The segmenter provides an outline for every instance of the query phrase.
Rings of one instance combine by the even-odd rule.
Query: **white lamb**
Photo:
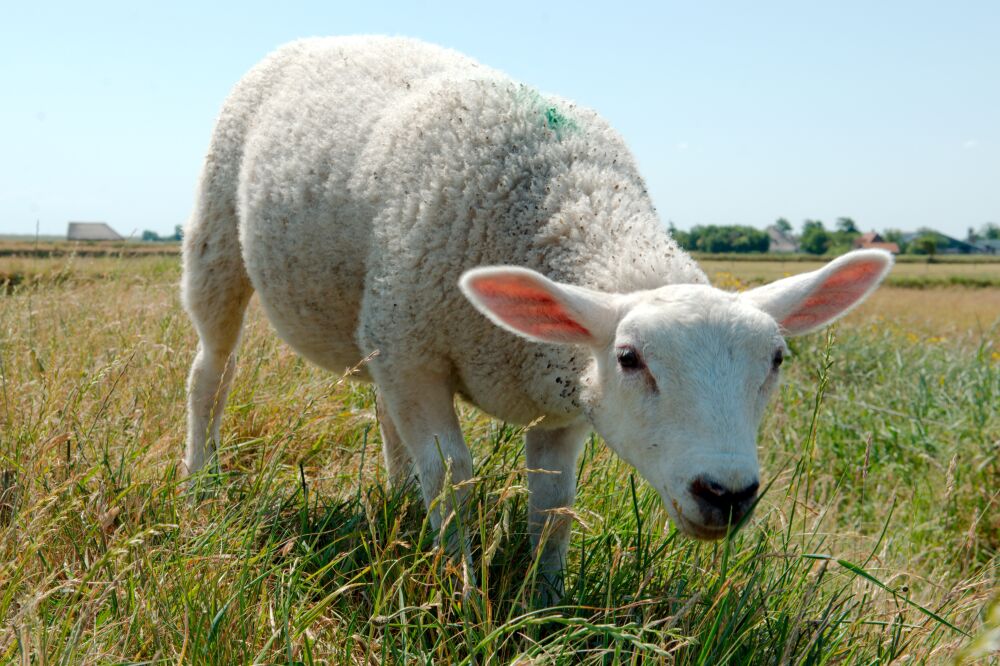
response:
[[[891,255],[877,251],[853,252],[816,271],[738,294],[713,289],[692,259],[678,248],[657,216],[624,140],[593,112],[539,93],[452,51],[404,38],[350,37],[302,40],[281,48],[249,72],[230,94],[217,121],[184,243],[183,300],[201,339],[189,380],[189,425],[185,463],[188,474],[199,471],[214,452],[246,306],[253,290],[280,336],[309,361],[339,373],[376,350],[380,352],[360,373],[378,387],[377,409],[390,478],[397,482],[416,474],[428,505],[441,493],[447,463],[456,484],[473,476],[473,463],[453,407],[456,392],[499,420],[532,426],[525,437],[526,462],[529,472],[531,538],[536,545],[544,528],[539,570],[557,574],[563,566],[570,531],[564,508],[575,501],[575,461],[592,429],[655,488],[678,529],[701,539],[721,538],[753,505],[759,483],[755,433],[785,353],[784,335],[799,335],[829,323],[868,296],[891,268]]]

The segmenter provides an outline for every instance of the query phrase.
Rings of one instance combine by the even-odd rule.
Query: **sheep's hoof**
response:
[[[222,476],[216,465],[207,465],[201,470],[192,474],[185,474],[179,483],[184,495],[193,503],[201,503],[218,495],[222,485]],[[183,462],[181,468],[182,472],[186,469]]]
[[[564,576],[561,571],[557,573],[553,572],[546,573],[540,572],[535,575],[532,598],[532,604],[534,608],[539,609],[547,608],[558,605],[562,599],[564,591]]]

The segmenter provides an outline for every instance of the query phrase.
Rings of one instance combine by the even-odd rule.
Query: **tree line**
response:
[[[671,226],[670,231],[673,237],[683,249],[712,253],[745,252],[767,252],[770,246],[770,237],[766,232],[747,226],[730,225],[726,226],[712,225],[696,225],[689,231],[682,231]]]
[[[141,237],[144,242],[163,242],[180,241],[183,236],[183,229],[182,225],[175,225],[174,234],[162,236],[151,230],[144,230]]]
[[[670,233],[684,250],[711,253],[721,253],[768,252],[771,240],[767,232],[746,225],[697,225],[686,231],[678,229],[671,222]],[[786,218],[778,218],[773,226],[791,240],[797,242],[800,252],[819,255],[839,255],[850,250],[861,233],[856,222],[851,217],[840,217],[829,230],[822,220],[804,219],[800,234],[796,236],[792,225]],[[880,234],[883,241],[897,243],[901,253],[931,255],[949,243],[948,237],[930,228],[921,228],[915,234],[904,234],[900,229],[887,229]],[[1000,240],[1000,225],[988,221],[978,230],[969,227],[966,242],[971,243],[981,240]]]
[[[746,225],[696,225],[689,231],[679,230],[671,222],[669,228],[671,235],[684,250],[710,253],[765,253],[769,251],[771,239],[767,232]],[[804,220],[800,234],[796,237],[792,224],[785,218],[778,218],[773,225],[786,236],[798,242],[800,252],[819,255],[839,255],[852,249],[854,241],[861,233],[855,221],[849,217],[839,217],[831,230],[827,229],[821,220],[811,219]],[[902,253],[932,255],[947,244],[947,238],[932,229],[921,228],[914,238],[897,229],[887,229],[880,234],[885,242],[895,242]],[[977,230],[969,227],[966,240],[970,243],[982,240],[1000,240],[1000,225],[988,221]],[[147,230],[142,233],[142,240],[149,242],[182,240],[183,230],[181,225],[177,225],[172,235],[161,236],[153,231]]]

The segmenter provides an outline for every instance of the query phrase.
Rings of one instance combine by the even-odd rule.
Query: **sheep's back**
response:
[[[452,51],[406,39],[375,37],[306,39],[281,48],[250,71],[232,92],[220,117],[213,143],[218,160],[238,164],[237,193],[240,243],[247,272],[274,327],[296,350],[320,365],[339,370],[361,358],[355,337],[376,208],[349,184],[362,168],[359,160],[366,144],[385,130],[383,115],[403,98],[414,94],[431,77],[481,69],[476,63]]]

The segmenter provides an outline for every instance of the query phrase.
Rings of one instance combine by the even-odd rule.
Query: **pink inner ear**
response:
[[[493,276],[474,279],[469,286],[477,294],[486,308],[496,317],[512,328],[532,337],[555,342],[588,342],[591,338],[590,332],[576,320],[562,304],[546,290],[529,278],[521,276]]]
[[[834,319],[857,302],[867,291],[878,278],[884,268],[883,264],[876,262],[858,262],[846,266],[829,277],[789,315],[780,324],[789,331],[806,330],[814,328]]]

